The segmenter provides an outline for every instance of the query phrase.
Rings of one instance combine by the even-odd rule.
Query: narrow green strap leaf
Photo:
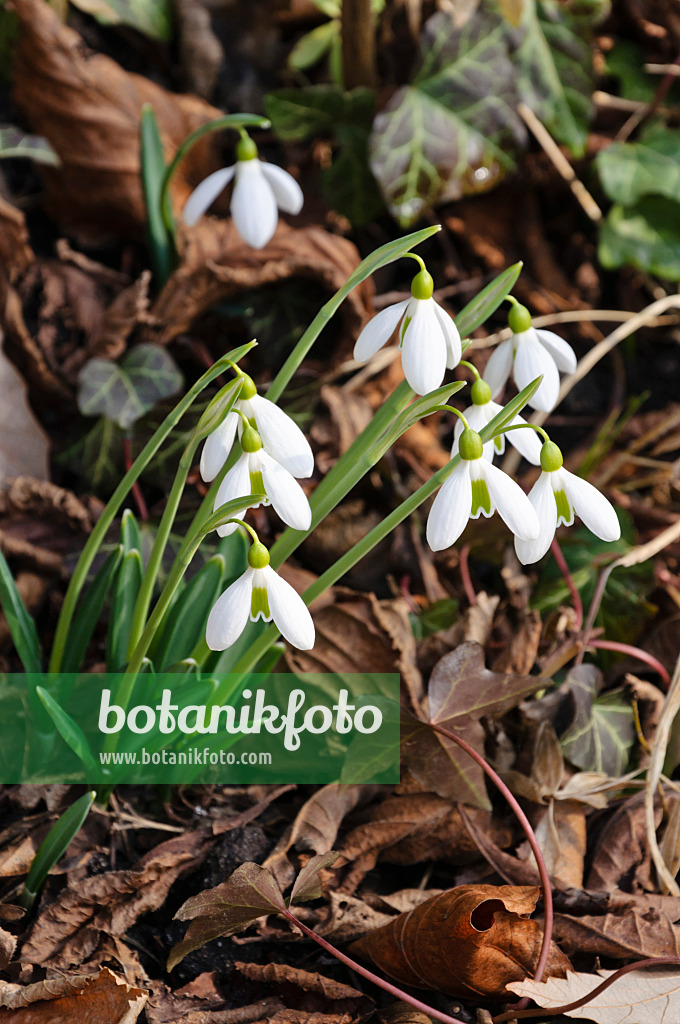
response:
[[[300,339],[267,391],[267,398],[276,402],[327,323],[350,292],[377,270],[406,255],[411,249],[441,230],[439,224],[410,234],[380,247],[363,260],[350,276],[347,281],[322,308]]]
[[[35,622],[29,614],[19,593],[4,555],[0,552],[0,604],[7,620],[11,636],[20,659],[26,671],[30,673],[37,673],[41,672],[40,647]]]
[[[73,718],[67,714],[55,699],[42,687],[38,686],[35,691],[60,735],[80,760],[85,770],[92,779],[96,778],[99,773],[99,769],[95,762],[84,732]]]
[[[158,123],[152,108],[149,104],[145,104],[142,110],[140,135],[141,157],[141,178],[147,213],[147,224],[151,257],[155,277],[160,288],[165,283],[172,272],[174,264],[174,242],[162,216],[161,199],[161,188],[166,169],[165,161]]]
[[[198,637],[202,635],[209,611],[219,595],[226,563],[222,556],[218,555],[210,559],[196,574],[175,602],[161,624],[153,651],[154,663],[159,671],[167,670],[170,665],[192,654]]]
[[[139,526],[135,516],[131,509],[124,509],[121,519],[121,542],[123,546],[124,555],[133,550],[137,550],[141,552],[141,536]]]
[[[80,829],[88,814],[96,795],[95,791],[90,791],[77,800],[59,819],[47,834],[33,861],[20,898],[20,904],[28,909],[32,907],[38,892],[51,868],[56,864]]]
[[[459,313],[455,318],[455,323],[462,338],[467,336],[484,322],[497,309],[510,293],[521,272],[523,264],[520,260],[508,268],[498,276],[469,302]]]
[[[122,543],[111,552],[98,572],[86,593],[69,631],[62,667],[64,673],[76,672],[80,668],[89,643],[122,560],[124,549]]]
[[[134,549],[124,555],[117,578],[111,604],[106,656],[107,671],[111,672],[120,671],[127,661],[127,650],[135,605],[142,582],[143,570],[140,550]]]

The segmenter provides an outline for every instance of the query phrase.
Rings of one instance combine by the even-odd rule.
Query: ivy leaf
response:
[[[626,264],[669,281],[680,281],[680,204],[661,196],[647,196],[634,206],[624,207],[618,204],[612,207],[602,227],[598,249],[599,262],[607,269],[615,269]]]
[[[516,54],[519,78],[518,87],[521,97],[532,109],[554,137],[568,146],[575,155],[583,156],[592,106],[593,81],[590,20],[570,14],[569,5],[550,0],[525,0],[521,24],[524,35]]]
[[[526,131],[515,110],[517,103],[516,72],[509,55],[508,42],[509,27],[499,15],[482,4],[462,27],[448,13],[438,12],[426,22],[422,40],[422,65],[412,85],[400,87],[374,122],[370,143],[371,168],[395,217],[404,227],[417,219],[424,206],[488,189],[514,164],[510,151],[525,143]]]
[[[570,671],[561,689],[572,697],[574,709],[574,719],[572,724],[562,736],[560,741],[564,755],[573,765],[585,771],[599,771],[615,778],[623,775],[626,769],[635,737],[633,713],[629,703],[620,690],[609,691],[602,696],[598,696],[603,684],[603,676],[599,669],[592,665],[580,665]]]
[[[500,717],[532,693],[550,684],[543,678],[493,672],[485,668],[483,648],[478,644],[467,641],[441,659],[434,668],[428,687],[429,721],[457,734],[477,751],[483,754],[484,730],[481,719]],[[402,749],[409,769],[418,782],[445,798],[478,807],[489,808],[482,769],[455,743],[429,728],[428,723],[409,716],[402,726]]]
[[[596,164],[602,186],[608,197],[615,202],[629,206],[638,202],[643,196],[652,194],[661,195],[675,201],[680,193],[680,132],[664,129],[646,133],[640,141],[633,143],[613,143],[597,155]]]
[[[329,867],[337,860],[340,855],[338,851],[330,851],[323,854],[318,854],[311,858],[298,875],[293,887],[290,898],[290,903],[295,904],[320,898],[322,892],[321,885],[320,873],[324,868]]]
[[[88,416],[103,415],[123,429],[127,429],[160,401],[176,393],[183,385],[183,377],[169,353],[158,345],[142,344],[132,349],[119,364],[107,359],[95,358],[86,363],[79,375],[78,406],[82,414]]]
[[[251,862],[242,864],[224,883],[188,899],[180,908],[175,916],[179,920],[191,922],[184,939],[172,948],[168,962],[169,971],[189,953],[215,938],[230,935],[242,930],[258,918],[273,913],[280,913],[286,910],[285,902],[277,883],[270,872]]]

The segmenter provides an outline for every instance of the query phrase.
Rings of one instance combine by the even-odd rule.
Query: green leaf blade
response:
[[[5,615],[14,645],[24,668],[29,673],[39,673],[41,669],[40,645],[35,622],[28,612],[18,590],[4,555],[0,552],[0,604]]]

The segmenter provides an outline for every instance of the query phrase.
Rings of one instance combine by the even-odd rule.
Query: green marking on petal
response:
[[[471,517],[474,518],[482,511],[489,515],[491,514],[491,501],[486,480],[482,479],[472,479],[472,500]]]
[[[572,510],[566,494],[563,489],[553,491],[557,508],[557,522],[558,526],[562,521],[565,525],[569,525],[572,521]]]
[[[502,435],[498,435],[494,440],[494,445],[496,449],[499,453],[502,453]]]
[[[264,484],[261,470],[252,471],[252,469],[249,474],[250,476],[250,482],[251,494],[266,494],[266,490]]]
[[[399,348],[403,347],[402,346],[404,337],[407,329],[412,320],[412,316],[407,316],[403,320],[399,335]]]
[[[251,599],[251,611],[250,616],[253,621],[257,620],[258,616],[262,615],[265,620],[271,619],[271,614],[269,606],[267,591],[265,587],[253,587]]]

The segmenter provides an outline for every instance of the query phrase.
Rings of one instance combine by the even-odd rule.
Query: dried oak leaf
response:
[[[332,295],[341,287],[360,262],[360,256],[352,242],[315,226],[293,228],[281,221],[272,240],[261,250],[253,249],[242,240],[231,222],[206,216],[194,227],[180,232],[179,243],[181,262],[166,284],[150,311],[150,317],[159,326],[147,328],[145,339],[166,345],[178,335],[187,331],[196,319],[216,304],[242,292],[291,279],[317,282]],[[373,293],[373,285],[369,279],[351,291],[342,307],[348,333],[356,333],[368,314],[368,304]]]
[[[402,725],[402,744],[405,759],[410,772],[423,787],[455,802],[489,809],[482,768],[452,741],[431,729],[429,723],[443,727],[458,735],[479,752],[483,753],[484,735],[482,717],[498,717],[517,705],[527,696],[547,685],[547,681],[537,677],[492,672],[485,668],[483,648],[477,643],[462,643],[438,662],[433,671],[428,688],[429,722],[407,715]]]
[[[82,963],[96,949],[101,933],[120,937],[142,915],[162,905],[172,884],[185,872],[194,868],[206,854],[213,841],[212,836],[193,831],[174,838],[152,849],[133,869],[111,872],[79,881],[77,888],[69,887],[40,913],[22,950],[21,961],[65,968]]]
[[[20,24],[20,40],[13,57],[14,100],[33,131],[46,137],[60,158],[60,167],[40,167],[44,182],[46,207],[56,222],[100,242],[102,229],[117,237],[143,237],[146,218],[141,186],[139,133],[141,108],[150,102],[158,121],[167,159],[191,131],[220,116],[221,112],[193,95],[174,95],[145,77],[124,71],[117,63],[104,55],[86,53],[80,35],[61,23],[55,11],[42,0],[13,0],[12,7]],[[214,167],[210,158],[211,142],[199,143],[182,163],[173,182],[173,199],[183,204],[191,188]]]
[[[463,998],[497,999],[506,996],[508,983],[531,976],[539,955],[542,936],[541,924],[527,917],[534,909],[541,890],[537,887],[464,885],[434,897],[352,944],[349,952],[368,958],[380,969],[403,984],[432,989]],[[547,976],[563,976],[571,964],[557,946],[552,944],[546,970]]]
[[[134,1024],[147,1001],[147,993],[131,985],[105,967],[95,976],[73,975],[50,979],[24,987],[0,982],[0,1005],[6,1008],[0,1010],[0,1020],[13,1024],[91,1024],[95,1021],[99,1024]]]

